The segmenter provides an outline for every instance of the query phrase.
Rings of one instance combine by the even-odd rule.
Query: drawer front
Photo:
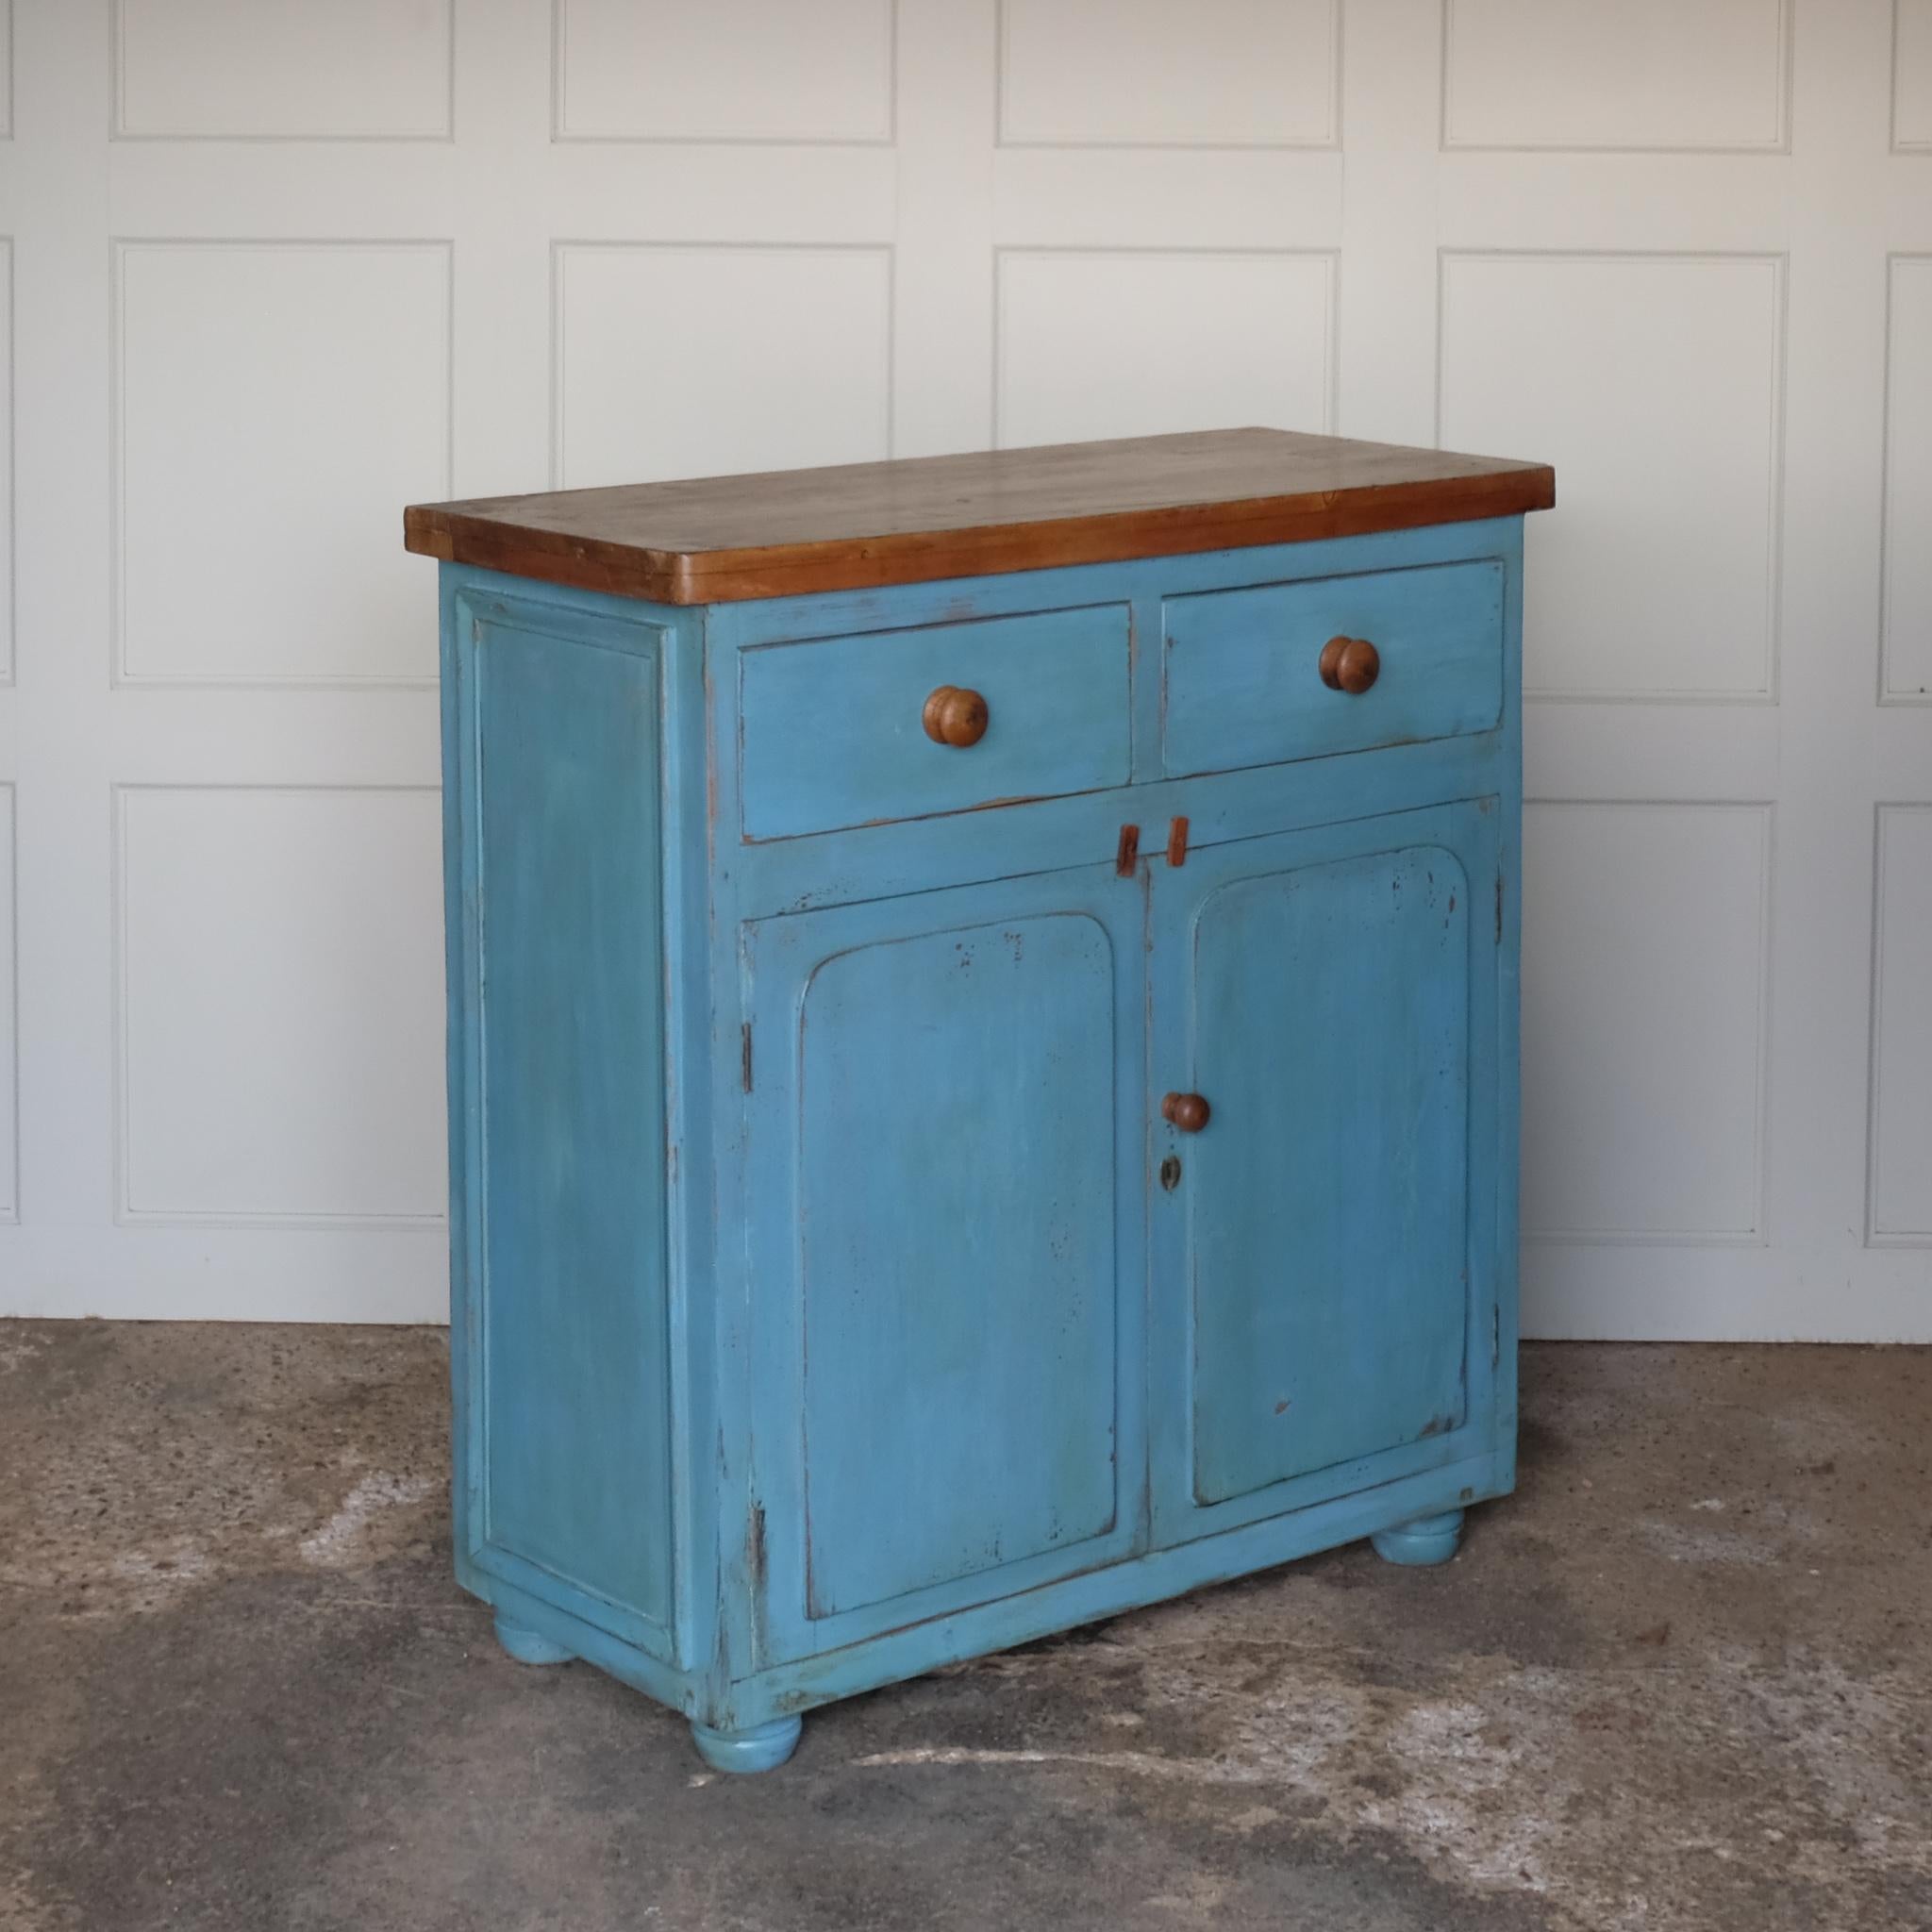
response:
[[[1065,794],[1126,784],[1129,774],[1129,612],[1124,603],[920,628],[810,640],[749,648],[741,655],[741,797],[744,838],[758,841],[958,811],[1005,801]],[[950,688],[983,699],[984,729],[972,742],[936,741],[925,726],[929,698]],[[970,703],[956,699],[951,717],[936,720],[957,739],[971,738],[976,719]]]
[[[1502,712],[1504,573],[1500,562],[1479,561],[1176,596],[1164,604],[1163,770],[1170,777],[1236,769],[1482,731],[1496,726]],[[1336,637],[1372,643],[1376,673],[1366,689],[1329,688],[1321,670],[1324,646]],[[1357,649],[1348,682],[1359,683],[1363,658]]]

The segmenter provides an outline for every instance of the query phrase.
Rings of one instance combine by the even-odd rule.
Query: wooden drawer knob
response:
[[[925,733],[934,742],[958,748],[970,747],[983,738],[989,724],[989,708],[983,695],[970,689],[943,685],[930,693],[924,706],[923,723]]]
[[[1161,1101],[1162,1117],[1182,1133],[1199,1133],[1208,1122],[1211,1110],[1208,1102],[1199,1093],[1168,1092]]]
[[[1337,636],[1330,639],[1322,650],[1318,664],[1320,678],[1329,689],[1360,695],[1374,684],[1379,674],[1379,652],[1368,640]]]

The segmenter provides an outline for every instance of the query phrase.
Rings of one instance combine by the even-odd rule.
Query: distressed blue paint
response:
[[[1216,1096],[1217,1116],[1191,1140],[1155,1121],[1156,1153],[1181,1158],[1180,1211],[1156,1217],[1152,1275],[1186,1284],[1182,1291],[1149,1299],[1156,1542],[1170,1542],[1297,1510],[1497,1448],[1498,1301],[1516,1257],[1496,1241],[1497,1161],[1515,1162],[1501,1108],[1500,1034],[1507,1022],[1495,910],[1507,793],[1474,800],[1208,844],[1154,877],[1153,1054],[1162,1087],[1192,1087]],[[1391,867],[1359,919],[1324,947],[1321,916],[1392,856],[1421,854],[1421,899],[1437,892],[1437,910],[1417,919],[1415,890],[1394,892],[1408,866]],[[1390,1151],[1419,1178],[1433,1137],[1438,1169],[1449,1168],[1443,1138],[1466,1121],[1459,1202],[1439,1186],[1428,1202],[1391,1183]],[[1257,958],[1218,942],[1218,908],[1239,907]],[[1246,1444],[1211,1442],[1228,1406],[1241,1409],[1256,1431]],[[1219,1222],[1232,1214],[1251,1243],[1243,1267]],[[1429,1049],[1454,1057],[1459,1029],[1463,1070],[1435,1076]],[[1375,1102],[1406,1091],[1402,1118],[1380,1121]],[[1224,1332],[1229,1324],[1271,1349],[1244,1356]],[[1341,773],[1402,753],[1306,766]],[[1290,974],[1272,958],[1284,945],[1307,955]],[[1196,1472],[1204,1433],[1222,1468]],[[1474,887],[1437,891],[1450,866]],[[1196,1324],[1204,1295],[1219,1314]],[[1250,1113],[1266,1125],[1232,1131]]]
[[[798,1711],[888,1681],[1365,1535],[1401,1562],[1445,1558],[1464,1507],[1513,1484],[1521,527],[1510,520],[1262,549],[678,611],[444,566],[443,661],[458,1576],[495,1606],[513,1653],[580,1657],[689,1715],[709,1763],[765,1770],[790,1755]],[[1337,630],[1377,640],[1384,677],[1360,699],[1274,670]],[[995,726],[967,752],[925,741],[917,707],[941,681],[986,690]],[[1158,1121],[1158,1094],[1180,1086],[1208,1093],[1216,1117],[1191,1139]],[[1112,864],[1123,823],[1141,826],[1142,859],[1127,879]],[[1163,858],[1173,816],[1192,822],[1185,865]]]
[[[515,1661],[533,1666],[548,1666],[572,1661],[574,1654],[566,1645],[499,1612],[494,1619],[494,1633],[501,1647]]]
[[[666,812],[666,761],[675,736],[662,702],[673,626],[632,606],[625,621],[479,589],[447,573],[443,604],[444,790],[451,1132],[456,1558],[458,1578],[536,1635],[558,1634],[513,1607],[524,1591],[659,1659],[678,1651],[679,1596],[675,1431],[682,1401],[667,1254],[670,1157],[665,1106],[634,1107],[637,1078],[669,1079],[664,1014],[679,1005],[663,974],[679,928],[680,811]],[[583,1483],[584,1468],[624,1468],[624,1482]],[[573,755],[558,759],[556,730],[567,719]]]
[[[795,1750],[803,1726],[800,1718],[791,1716],[734,1731],[723,1731],[698,1722],[691,1726],[697,1750],[707,1763],[722,1772],[754,1774],[771,1770],[785,1762]]]
[[[1377,1554],[1388,1561],[1401,1566],[1429,1567],[1447,1561],[1457,1553],[1463,1521],[1463,1511],[1456,1509],[1414,1520],[1374,1534],[1371,1541]]]
[[[1184,595],[1167,602],[1164,769],[1170,776],[1214,772],[1485,730],[1499,723],[1502,705],[1502,567],[1478,561]],[[1334,635],[1371,639],[1381,656],[1381,676],[1366,692],[1350,694],[1323,685],[1317,668],[1322,646]]]
[[[636,657],[482,622],[475,634],[479,741],[479,938],[486,976],[481,1031],[485,1305],[481,1370],[485,1410],[484,1534],[488,1543],[668,1627],[672,1579],[663,1108],[636,1103],[663,1085],[658,666],[655,654]],[[554,719],[572,719],[570,757],[555,757]],[[622,1468],[622,1483],[583,1481],[586,1468]]]
[[[756,1048],[754,1092],[745,1104],[750,1195],[751,1433],[766,1572],[766,1610],[752,1643],[759,1663],[797,1658],[1120,1557],[1137,1534],[1141,1503],[1143,1088],[1139,1002],[1144,895],[1109,863],[752,922],[743,938]]]
[[[966,809],[996,800],[1092,791],[1125,784],[1128,774],[1128,612],[1123,604],[1022,618],[991,619],[764,646],[741,654],[744,827],[747,838],[764,840]],[[967,749],[936,747],[922,726],[923,706],[932,690],[968,683],[987,699],[990,722],[981,741]]]
[[[814,1621],[1091,1539],[1112,1526],[1116,1509],[1114,1420],[1117,1174],[1111,1135],[1092,1125],[1113,1118],[1113,946],[1100,922],[1067,912],[900,935],[892,902],[864,908],[882,937],[858,945],[849,921],[821,942],[842,947],[812,964],[797,1008],[796,1101],[796,1292],[802,1305],[803,1431],[797,1441],[809,1528],[807,1610]],[[895,1150],[889,1164],[854,1156],[874,1144]]]
[[[1472,959],[1471,880],[1450,840],[1468,847],[1476,879],[1487,878],[1473,808],[1456,808],[1213,848],[1172,884],[1192,883],[1157,943],[1191,943],[1189,1063],[1174,1078],[1214,1095],[1208,1127],[1181,1145],[1192,1305],[1191,1491],[1200,1504],[1223,1503],[1287,1478],[1455,1430],[1464,1421],[1471,1001],[1494,998],[1493,945]]]

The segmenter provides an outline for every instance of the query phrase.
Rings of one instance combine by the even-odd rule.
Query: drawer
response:
[[[1124,785],[1129,777],[1129,610],[1123,603],[925,627],[806,640],[747,648],[741,656],[741,803],[744,839],[769,840]],[[949,689],[962,694],[934,725],[955,742],[928,735],[928,703]],[[974,693],[984,703],[983,730],[974,736]]]
[[[1163,770],[1170,776],[1241,768],[1482,731],[1497,725],[1502,713],[1504,572],[1499,561],[1482,560],[1171,597],[1164,605]],[[1323,654],[1331,638],[1369,641],[1371,654],[1355,647],[1343,684],[1359,684],[1364,666],[1374,666],[1366,689],[1331,688],[1323,676]]]

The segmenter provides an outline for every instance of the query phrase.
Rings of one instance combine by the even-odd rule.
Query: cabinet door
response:
[[[1173,1541],[1357,1489],[1471,1453],[1473,1426],[1487,1424],[1495,1288],[1499,958],[1496,801],[1483,800],[1198,849],[1154,885],[1153,1163],[1166,1162],[1155,1198],[1153,1356],[1157,1374],[1156,1537]],[[1205,1128],[1185,1134],[1160,1119],[1158,1096],[1169,1089],[1200,1093],[1211,1109]]]
[[[1124,1553],[1139,1535],[1145,1462],[1142,1421],[1144,886],[1098,867],[768,919],[743,929],[753,1025],[747,1117],[754,1520],[762,1541],[765,1585],[753,1639],[765,1661],[798,1656],[1025,1588]]]

